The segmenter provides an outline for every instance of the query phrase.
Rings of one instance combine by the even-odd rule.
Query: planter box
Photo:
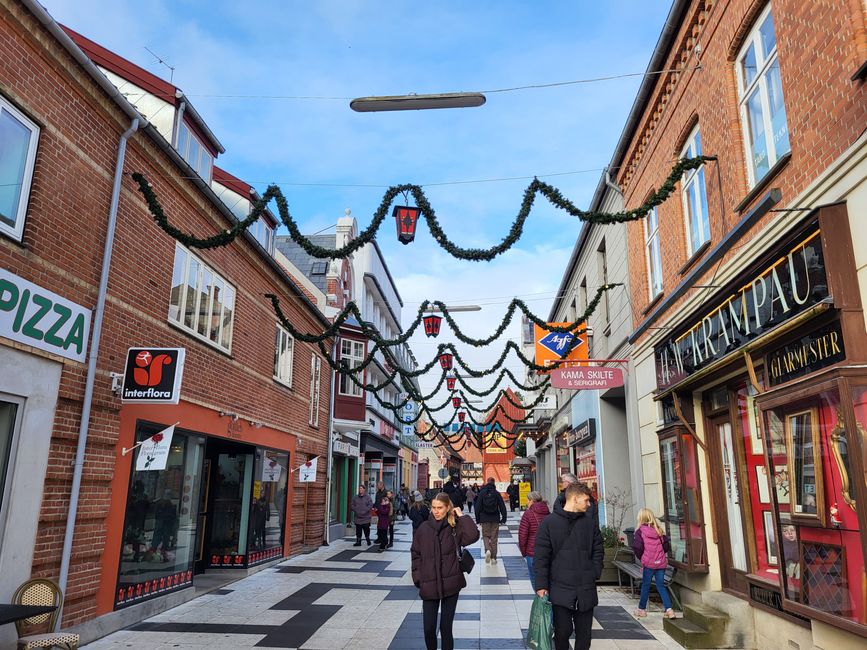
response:
[[[616,584],[618,581],[618,571],[613,563],[616,556],[619,561],[630,562],[633,556],[632,550],[626,547],[615,548],[605,547],[605,551],[602,575],[598,582],[609,584]]]

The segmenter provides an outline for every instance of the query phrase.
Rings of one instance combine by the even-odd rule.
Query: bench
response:
[[[640,585],[642,581],[644,568],[638,559],[633,555],[631,560],[627,561],[617,559],[617,554],[612,564],[618,569],[618,586],[622,588],[622,576],[625,574],[629,579],[631,596],[635,598],[635,587],[636,583]],[[665,571],[664,585],[668,588],[673,603],[678,609],[682,610],[681,604],[677,596],[674,591],[670,586],[676,570],[670,566]]]

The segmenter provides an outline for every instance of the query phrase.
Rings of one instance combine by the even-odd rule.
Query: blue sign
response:
[[[579,346],[583,341],[579,336],[577,341],[573,346],[573,339],[577,337],[574,334],[566,332],[562,333],[556,332],[550,332],[537,342],[542,345],[559,356],[561,356],[567,351]]]

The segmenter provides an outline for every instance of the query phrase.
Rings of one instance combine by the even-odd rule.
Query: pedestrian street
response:
[[[123,648],[263,648],[407,650],[424,649],[421,602],[409,575],[412,526],[408,520],[397,523],[394,548],[379,553],[376,545],[354,547],[354,534],[308,554],[299,556],[215,590],[127,629],[85,646],[89,650],[113,650]],[[525,561],[517,549],[517,531],[521,512],[513,512],[500,530],[498,563],[486,566],[480,541],[471,547],[476,563],[458,603],[454,626],[455,649],[500,649],[523,648],[533,598]],[[651,650],[680,647],[662,631],[661,605],[651,600],[648,617],[640,622],[631,615],[638,601],[616,587],[601,586],[593,629],[593,650]]]

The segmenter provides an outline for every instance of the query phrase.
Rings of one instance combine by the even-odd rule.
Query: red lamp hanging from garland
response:
[[[459,422],[463,423],[465,419],[466,414],[463,412],[459,412],[458,415]]]
[[[460,407],[461,403],[461,398],[459,397],[453,397],[452,400],[453,405],[456,409]]]
[[[432,315],[426,315],[423,319],[425,334],[429,337],[437,337],[440,331],[442,318],[440,316]]]
[[[441,367],[445,370],[451,370],[453,363],[453,355],[450,353],[443,353],[439,355],[439,360]]]
[[[418,207],[398,206],[394,206],[393,215],[396,220],[398,240],[403,244],[408,244],[414,240],[417,222],[421,211]]]
[[[447,388],[450,392],[451,391],[455,389],[456,381],[456,375],[454,376],[449,376],[446,378]]]

